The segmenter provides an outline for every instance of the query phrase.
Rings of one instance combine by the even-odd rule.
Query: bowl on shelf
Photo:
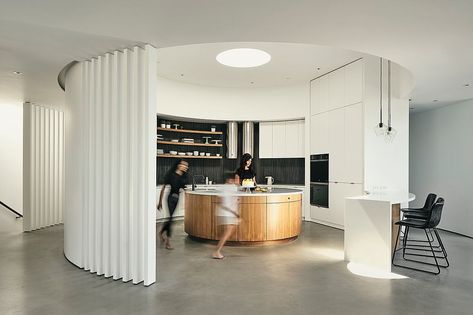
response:
[[[186,153],[188,156],[192,156],[193,154],[193,152],[186,152]]]
[[[176,155],[179,153],[176,151],[170,151],[168,152],[172,155]]]
[[[179,139],[171,139],[171,142],[177,142],[175,143],[179,142]]]
[[[163,154],[164,154],[164,150],[162,149],[157,149],[157,153],[158,155]]]
[[[178,155],[180,156],[184,156],[187,154],[184,152],[178,152]]]
[[[205,152],[200,152],[200,156],[205,156]]]
[[[211,153],[205,153],[206,156],[211,156]]]
[[[194,156],[198,156],[199,155],[199,151],[193,151]]]
[[[212,140],[210,141],[214,144],[221,144],[222,140]]]
[[[218,153],[215,155],[218,157],[220,157],[220,154]]]

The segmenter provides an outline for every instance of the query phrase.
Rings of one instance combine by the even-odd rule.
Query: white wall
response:
[[[378,190],[381,186],[383,190],[392,191],[408,191],[409,183],[409,114],[408,93],[412,87],[407,70],[393,63],[392,68],[392,126],[397,130],[397,134],[392,142],[387,142],[383,136],[377,136],[374,129],[379,120],[379,58],[367,57],[364,61],[364,180],[364,190],[369,191]],[[387,124],[388,120],[387,111],[387,98],[383,102],[384,106],[383,113],[383,123]],[[387,97],[387,76],[383,75],[383,95]],[[384,74],[388,72],[385,64],[383,70]]]
[[[410,136],[410,190],[418,196],[415,205],[422,205],[428,193],[432,192],[445,199],[445,205],[440,226],[445,229],[473,237],[473,195],[472,191],[473,183],[473,99],[437,109],[412,114],[410,118],[411,131]]]
[[[2,201],[20,213],[23,213],[22,187],[23,181],[22,179],[23,175],[22,169],[23,157],[23,109],[22,104],[0,104],[0,200]],[[7,211],[4,209],[0,209],[0,211]]]
[[[308,115],[309,101],[309,82],[300,85],[264,88],[223,88],[189,84],[158,77],[157,84],[157,108],[158,114],[214,120],[237,120],[241,121],[248,120],[254,121],[283,120],[304,118]]]
[[[23,108],[23,169],[23,194],[24,216],[23,225],[25,232],[57,224],[62,223],[64,199],[64,113],[53,108],[24,103]]]

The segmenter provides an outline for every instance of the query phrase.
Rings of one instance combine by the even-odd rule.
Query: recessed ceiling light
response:
[[[316,67],[316,69],[318,72],[321,68],[320,67]]]
[[[436,99],[434,99],[433,102],[438,102],[438,100]]]
[[[180,74],[181,77],[185,76],[183,75],[185,74]]]
[[[14,71],[13,73],[17,75],[19,75],[24,74],[22,72],[18,71]]]
[[[227,66],[231,67],[246,68],[255,67],[263,65],[267,63],[271,60],[271,55],[264,51],[258,49],[246,48],[238,48],[224,51],[220,53],[216,56],[216,60],[220,63]]]
[[[469,87],[471,85],[469,84],[464,84],[465,87]]]
[[[253,80],[252,82],[251,80],[250,84],[254,84]]]

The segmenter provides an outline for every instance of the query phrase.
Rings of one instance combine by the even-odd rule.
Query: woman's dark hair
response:
[[[244,170],[248,160],[252,159],[252,158],[251,154],[247,153],[246,153],[241,157],[239,170],[243,171]],[[249,167],[249,170],[253,171],[253,163],[251,163]]]

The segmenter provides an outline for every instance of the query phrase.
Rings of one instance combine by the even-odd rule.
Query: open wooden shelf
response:
[[[197,146],[216,147],[222,147],[222,144],[214,144],[196,143],[188,143],[180,142],[164,141],[158,140],[157,143],[160,144],[178,145],[183,146]]]
[[[157,154],[158,157],[167,158],[175,158],[190,159],[188,158],[195,159],[195,158],[202,159],[222,159],[222,156],[203,156],[185,155],[186,156],[167,154]]]
[[[221,135],[223,134],[223,132],[218,131],[214,132],[210,131],[194,130],[182,129],[164,128],[159,127],[156,129],[163,131],[168,131],[186,133],[204,134]]]

